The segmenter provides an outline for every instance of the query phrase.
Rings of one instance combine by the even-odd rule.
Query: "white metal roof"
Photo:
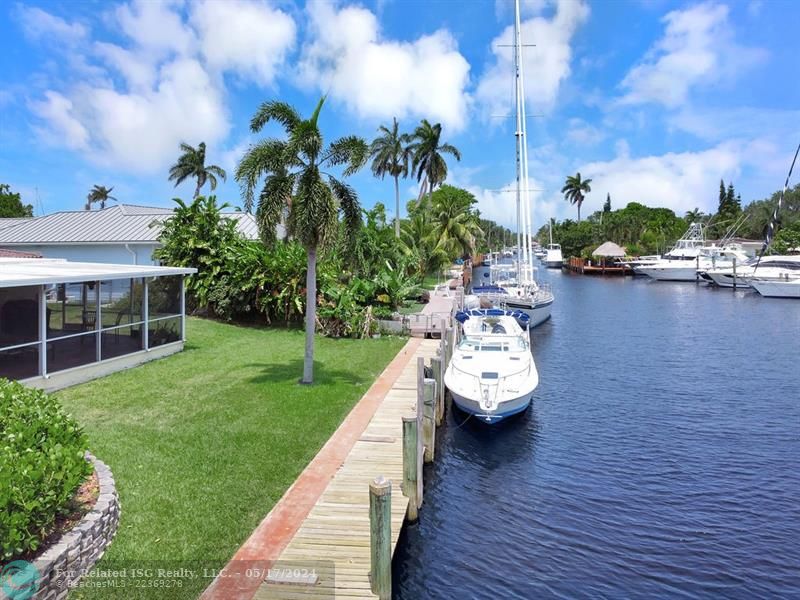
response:
[[[0,245],[63,244],[129,243],[156,243],[161,232],[161,224],[174,213],[171,208],[151,207],[126,204],[119,204],[99,210],[87,211],[63,211],[40,217],[33,218],[5,227],[0,226]],[[253,214],[241,212],[230,212],[222,216],[236,220],[238,231],[248,239],[258,239],[258,229]]]
[[[7,218],[0,218],[0,230],[15,226],[31,220],[34,217],[11,217]]]
[[[73,262],[60,259],[0,259],[0,288],[28,286],[62,283],[119,279],[126,279],[138,277],[154,277],[197,273],[197,269],[189,268],[98,263]]]

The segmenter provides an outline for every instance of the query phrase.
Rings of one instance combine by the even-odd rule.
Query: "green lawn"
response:
[[[406,315],[415,314],[421,312],[425,305],[425,303],[421,303],[412,301],[407,301],[403,306],[399,307],[398,312],[401,314]]]
[[[425,289],[432,290],[436,287],[437,283],[446,283],[447,279],[441,274],[437,274],[435,273],[426,275],[423,279],[422,286]]]
[[[121,499],[122,517],[117,535],[98,567],[180,565],[192,560],[209,569],[222,567],[307,464],[406,340],[396,337],[362,340],[316,339],[315,385],[302,387],[297,382],[301,374],[304,338],[300,330],[246,328],[189,318],[185,352],[57,393],[63,405],[86,427],[92,451],[112,469]],[[194,598],[210,581],[206,579],[183,582],[181,589],[125,589],[125,598]],[[73,591],[71,598],[120,597],[118,588]]]

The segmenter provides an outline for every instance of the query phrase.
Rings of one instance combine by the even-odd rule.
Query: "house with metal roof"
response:
[[[145,265],[72,262],[61,259],[0,257],[0,376],[49,390],[58,389],[140,364],[182,350],[185,338],[185,276],[194,273],[197,269]]]
[[[158,240],[163,222],[173,214],[172,209],[124,204],[119,204],[99,210],[87,211],[65,211],[39,217],[23,219],[2,219],[10,223],[0,223],[0,247],[20,252],[35,253],[47,258],[60,258],[73,261],[144,265],[158,264],[152,254],[160,244]],[[252,214],[241,212],[223,213],[225,217],[236,221],[238,231],[249,239],[258,239],[258,226]]]

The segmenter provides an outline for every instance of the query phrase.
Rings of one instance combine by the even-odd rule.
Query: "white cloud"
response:
[[[550,19],[540,16],[524,20],[521,24],[522,44],[536,44],[536,46],[523,48],[523,62],[525,78],[525,97],[532,107],[542,110],[549,110],[555,104],[561,84],[570,76],[572,54],[571,41],[576,31],[589,17],[589,7],[581,0],[558,0],[555,13]],[[508,26],[492,43],[493,62],[487,69],[479,82],[476,96],[488,114],[507,114],[513,110],[513,48],[509,47],[513,42],[513,26]]]
[[[202,66],[194,59],[179,59],[162,66],[155,88],[144,93],[125,94],[112,89],[88,89],[81,95],[84,99],[87,119],[92,125],[92,150],[95,161],[112,164],[121,168],[146,172],[157,172],[177,156],[179,142],[183,141],[195,145],[203,140],[212,148],[226,136],[229,127],[221,93],[214,85]]]
[[[181,0],[134,0],[116,7],[110,14],[109,27],[115,27],[127,37],[121,45],[82,39],[76,42],[74,56],[88,56],[94,63],[85,68],[72,67],[68,70],[74,83],[65,90],[47,90],[42,100],[31,104],[32,110],[45,124],[37,129],[45,141],[80,151],[95,163],[133,172],[152,173],[163,171],[176,158],[181,141],[194,145],[204,140],[212,154],[228,134],[230,126],[225,100],[224,72],[234,71],[243,78],[266,84],[272,81],[294,39],[295,25],[290,17],[267,3],[244,0],[193,5],[191,17],[187,17]],[[89,66],[100,74],[89,78],[85,74]],[[39,21],[47,23],[53,21],[42,17],[37,13]]]
[[[260,84],[267,85],[272,83],[278,69],[284,62],[287,54],[294,44],[296,33],[295,23],[288,14],[266,4],[243,0],[229,0],[225,2],[207,0],[194,5],[191,19],[200,34],[202,51],[208,65],[219,70],[232,70]]]
[[[162,56],[177,53],[183,55],[190,53],[196,43],[194,32],[184,24],[181,16],[178,11],[183,4],[182,0],[134,0],[130,3],[120,5],[116,10],[116,19],[123,32],[136,43],[139,48],[158,56]]]
[[[566,134],[566,138],[578,145],[586,147],[595,145],[605,139],[605,133],[598,128],[578,118],[571,118],[568,123],[568,128]]]
[[[338,9],[325,2],[316,2],[308,6],[311,42],[304,48],[299,67],[299,80],[304,86],[317,88],[342,104],[361,118],[421,117],[442,122],[447,128],[460,129],[465,126],[469,99],[466,90],[470,65],[459,52],[456,41],[447,30],[440,30],[410,42],[383,40],[377,18],[371,11],[360,7],[350,6]]]
[[[33,102],[31,106],[32,111],[50,125],[49,129],[39,130],[40,135],[52,143],[64,145],[75,150],[84,150],[88,147],[89,133],[82,123],[76,118],[72,101],[57,92],[46,91],[44,100]]]
[[[76,22],[68,22],[37,7],[29,7],[22,5],[17,5],[16,15],[22,26],[24,34],[31,39],[37,40],[42,39],[47,40],[56,39],[70,43],[75,43],[85,38],[88,32],[85,26]]]
[[[738,176],[746,162],[752,160],[746,157],[751,146],[737,142],[726,142],[706,150],[694,152],[670,153],[658,156],[631,158],[626,141],[617,145],[617,155],[612,161],[585,163],[578,170],[584,178],[591,178],[592,193],[586,197],[589,203],[594,196],[598,203],[610,193],[616,207],[622,207],[631,202],[639,202],[648,206],[672,208],[679,215],[698,206],[705,211],[716,210],[716,192],[721,177],[727,181]],[[599,204],[584,212],[588,213],[599,208]]]
[[[666,25],[664,36],[650,48],[641,62],[629,71],[620,85],[627,92],[621,99],[622,104],[655,103],[674,108],[685,103],[692,88],[735,78],[740,72],[765,59],[764,50],[739,46],[733,39],[732,26],[728,18],[729,10],[726,5],[707,2],[687,9],[669,12],[662,20]]]

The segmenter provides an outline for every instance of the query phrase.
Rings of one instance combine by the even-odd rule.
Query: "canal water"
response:
[[[551,271],[547,274],[556,297],[551,320],[533,331],[533,349],[541,380],[529,412],[492,428],[452,413],[438,435],[435,465],[426,468],[424,501],[419,523],[406,528],[395,558],[393,579],[396,599],[532,598],[743,598],[800,597],[800,303],[686,283],[651,282],[642,279],[598,278]]]

